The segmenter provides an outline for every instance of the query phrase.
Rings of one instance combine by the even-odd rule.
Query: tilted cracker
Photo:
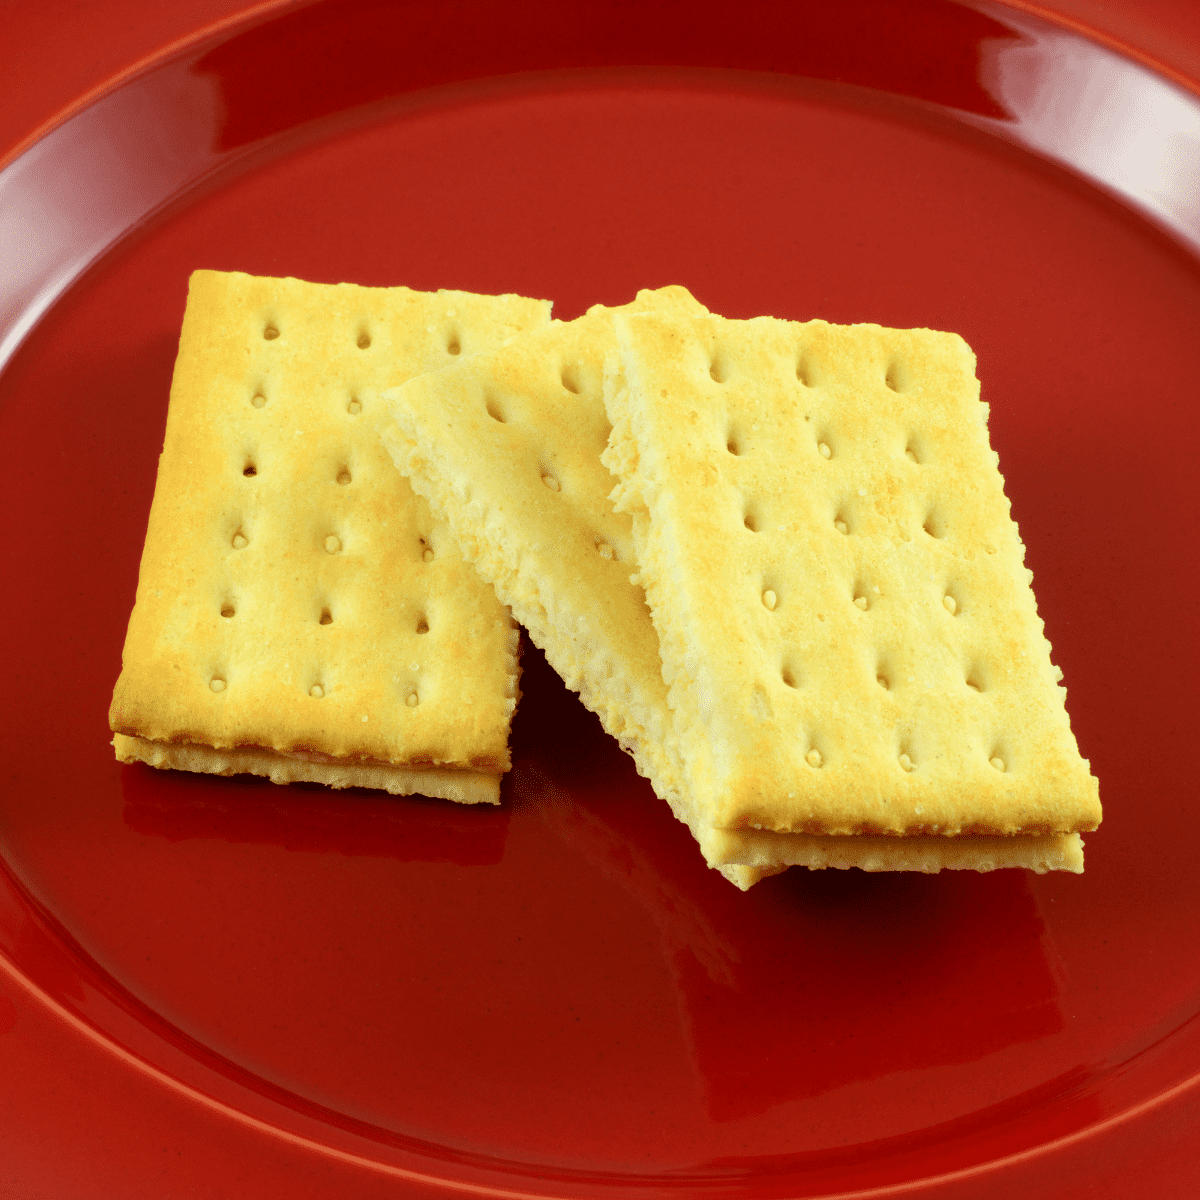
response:
[[[613,494],[619,509],[632,512],[640,573],[658,632],[674,721],[673,753],[684,766],[691,804],[713,828],[838,835],[1053,835],[1093,829],[1101,817],[1096,783],[1077,750],[1023,560],[1024,553],[989,442],[970,350],[955,335],[773,320],[675,319],[651,314],[617,317],[622,364],[610,374],[606,395],[615,433],[606,460],[623,481]]]
[[[598,459],[610,433],[602,395],[604,357],[616,347],[612,309],[596,306],[581,318],[515,338],[502,349],[411,382],[387,394],[389,420],[380,423],[381,438],[414,487],[449,524],[466,557],[495,588],[564,680],[601,719],[607,730],[643,759],[662,738],[656,724],[665,716],[658,647],[640,588],[630,582],[633,554],[630,519],[614,511],[606,496],[613,482]],[[630,310],[659,306],[685,313],[706,312],[682,287],[640,292]]]
[[[435,512],[446,519],[466,556],[495,588],[554,667],[627,751],[700,842],[707,860],[741,888],[791,864],[930,870],[945,866],[1029,866],[1034,869],[1081,869],[1078,838],[980,839],[973,859],[965,843],[948,852],[944,838],[917,838],[887,856],[864,839],[835,839],[722,831],[706,826],[692,809],[667,750],[670,720],[657,640],[642,589],[629,579],[633,566],[631,518],[615,511],[607,497],[614,481],[599,459],[609,428],[601,391],[602,364],[615,350],[614,310],[597,307],[578,320],[516,338],[501,350],[412,381],[387,395],[388,417],[380,422],[383,441]],[[687,314],[705,311],[680,288],[641,293],[629,311],[659,308]]]
[[[382,389],[548,322],[548,303],[521,298],[316,284],[200,270],[192,276],[138,587],[109,718],[119,759],[224,774],[247,771],[283,782],[302,780],[429,794],[468,802],[498,800],[498,777],[509,765],[507,738],[517,691],[517,630],[493,592],[460,556],[452,537],[396,470],[368,422]]]

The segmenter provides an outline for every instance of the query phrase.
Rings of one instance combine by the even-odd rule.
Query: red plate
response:
[[[985,0],[658,7],[537,3],[400,6],[329,2],[269,11],[153,64],[37,141],[0,175],[0,218],[12,240],[3,260],[0,402],[7,623],[0,820],[0,1176],[15,1195],[189,1195],[850,1196],[1180,1196],[1200,1182],[1200,877],[1195,862],[1196,479],[1200,101],[1099,43]],[[649,286],[682,281],[715,311],[956,329],[975,347],[998,449],[1080,745],[1100,779],[1107,820],[1087,842],[1087,875],[786,873],[742,895],[704,867],[688,835],[532,651],[502,809],[482,814],[435,802],[161,773],[114,763],[104,719],[132,597],[188,273],[196,267],[552,297],[562,318]]]

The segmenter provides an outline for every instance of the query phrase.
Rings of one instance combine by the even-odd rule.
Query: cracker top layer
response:
[[[694,805],[717,827],[816,833],[1049,833],[1092,829],[1101,818],[1097,787],[1075,744],[1023,561],[1024,550],[1003,491],[969,347],[954,334],[757,319],[749,322],[630,314],[615,318],[623,363],[611,371],[606,393],[614,432],[605,460],[623,481],[613,495],[619,509],[633,513],[637,559],[655,623]]]
[[[400,764],[443,764],[490,771],[508,768],[507,735],[517,692],[516,630],[494,593],[463,560],[447,531],[398,473],[367,421],[381,390],[548,323],[549,304],[514,296],[489,297],[446,291],[433,294],[199,271],[192,277],[138,588],[110,715],[112,729],[131,736],[220,747],[245,746]]]

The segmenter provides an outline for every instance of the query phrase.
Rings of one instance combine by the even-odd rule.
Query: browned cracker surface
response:
[[[426,782],[454,770],[494,780],[484,792],[452,785],[458,799],[496,799],[495,779],[509,764],[507,737],[517,693],[517,630],[493,592],[463,560],[448,532],[399,474],[368,423],[381,390],[548,322],[548,304],[523,298],[325,285],[200,270],[192,278],[136,597],[110,714],[120,756],[222,773],[240,761],[269,775],[406,790],[401,769],[423,770]]]
[[[956,335],[861,326],[627,313],[616,318],[622,359],[609,375],[608,410],[615,427],[608,462],[621,477],[616,507],[632,514],[639,572],[658,632],[673,721],[672,747],[695,813],[710,827],[798,834],[1054,835],[1093,829],[1101,819],[1096,781],[1078,752],[997,465],[969,347]]]

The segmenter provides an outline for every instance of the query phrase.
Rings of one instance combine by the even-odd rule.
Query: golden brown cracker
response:
[[[403,768],[450,768],[497,777],[509,764],[507,737],[517,691],[517,634],[508,613],[459,553],[448,532],[395,469],[368,422],[382,389],[546,323],[549,305],[531,299],[320,284],[202,271],[192,276],[136,598],[110,714],[113,731],[144,742],[230,752],[253,748],[284,761]]]
[[[639,570],[658,632],[685,789],[701,822],[720,829],[843,835],[1048,835],[1093,829],[1101,818],[1096,783],[1077,750],[993,450],[969,348],[954,334],[759,319],[748,321],[627,314],[616,318],[622,361],[610,374],[607,396],[615,434],[606,460],[621,476],[616,507],[632,514]]]

